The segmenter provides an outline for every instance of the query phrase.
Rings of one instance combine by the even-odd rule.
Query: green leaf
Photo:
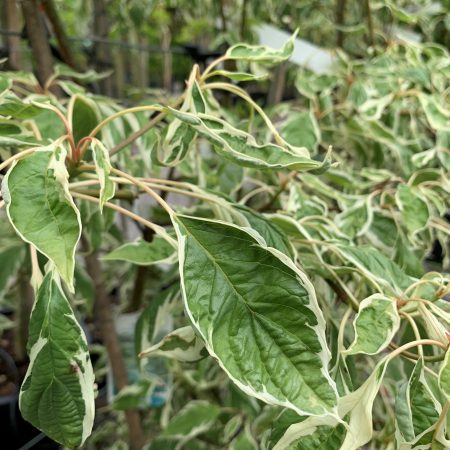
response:
[[[179,164],[187,154],[195,139],[196,135],[195,130],[187,124],[180,120],[179,118],[175,118],[168,126],[161,146],[157,147],[152,153],[152,159],[156,164],[173,167]],[[185,99],[181,107],[181,111],[196,113],[198,112],[203,113],[206,111],[206,103],[200,88],[196,80],[198,69],[196,65],[190,75],[185,94]]]
[[[396,426],[401,436],[405,442],[413,442],[416,438],[435,424],[439,417],[439,414],[436,409],[436,404],[428,387],[423,374],[423,360],[419,359],[416,364],[408,382],[404,383],[400,388],[397,394],[395,402],[395,406]]]
[[[320,142],[321,138],[320,128],[312,111],[304,111],[295,113],[289,114],[289,119],[281,130],[281,133],[284,138],[289,144],[299,147],[305,147],[309,149],[315,150]]]
[[[100,182],[100,186],[99,207],[101,212],[102,212],[104,204],[109,200],[114,197],[115,189],[115,184],[109,177],[112,166],[111,165],[108,151],[102,143],[98,139],[93,139],[90,145],[96,169],[96,172]]]
[[[194,362],[200,360],[208,354],[204,350],[204,344],[196,335],[192,327],[190,325],[173,331],[166,336],[158,343],[142,351],[139,355],[141,357],[152,357],[161,356],[174,359],[183,362]]]
[[[0,116],[10,116],[19,119],[28,119],[33,117],[39,114],[42,110],[41,108],[35,105],[31,102],[26,100],[22,100],[14,94],[10,92],[0,98]]]
[[[234,383],[246,393],[269,403],[290,408],[301,414],[312,414],[319,415],[332,413],[336,405],[336,390],[327,372],[329,356],[324,333],[325,324],[315,296],[314,289],[304,273],[299,270],[290,259],[277,250],[267,247],[254,235],[235,226],[220,222],[181,216],[177,216],[174,222],[179,241],[180,274],[185,305],[192,323],[202,337],[210,354],[215,357]]]
[[[372,355],[376,354],[386,348],[399,328],[400,324],[400,320],[395,299],[379,294],[375,294],[363,300],[360,304],[358,313],[355,318],[354,323],[355,338],[352,344],[345,352],[348,355],[362,353]]]
[[[75,249],[81,234],[81,225],[79,213],[68,190],[68,174],[65,166],[66,150],[62,143],[55,143],[50,146],[41,148],[31,155],[20,160],[12,166],[3,180],[2,189],[3,197],[7,205],[7,212],[10,222],[23,240],[32,244],[42,253],[53,262],[64,281],[68,284],[69,288],[73,291],[74,258]]]
[[[442,391],[446,397],[450,400],[450,349],[448,349],[445,355],[445,357],[440,369],[439,374],[439,386]]]
[[[425,228],[429,218],[429,212],[427,204],[420,196],[418,189],[404,184],[400,184],[397,189],[396,198],[398,206],[402,213],[405,225],[410,233],[415,233]]]
[[[176,259],[176,249],[164,239],[159,236],[155,236],[151,242],[148,242],[140,239],[134,242],[124,244],[101,258],[104,260],[117,260],[130,262],[134,264],[145,266],[162,263],[173,263]]]
[[[95,103],[90,99],[88,97],[77,94],[71,98],[68,109],[69,109],[69,117],[72,127],[75,144],[76,144],[83,138],[89,135],[98,124],[100,120],[100,117],[98,109]],[[96,138],[100,138],[100,133],[98,133]]]
[[[220,408],[216,405],[206,401],[200,400],[195,400],[190,402],[172,418],[167,426],[160,435],[159,437],[179,440],[184,443],[201,434],[209,430],[215,423],[220,413]]]
[[[144,349],[156,343],[157,337],[161,335],[171,309],[171,303],[179,294],[179,286],[175,285],[174,287],[153,298],[149,305],[144,309],[136,324],[134,340],[135,344],[135,351],[137,355]]]
[[[124,410],[140,408],[141,409],[145,409],[149,407],[149,397],[155,386],[155,380],[146,379],[142,379],[132,385],[126,386],[120,390],[120,391],[114,398],[112,406],[116,410]]]
[[[340,230],[352,239],[365,234],[371,226],[373,215],[372,209],[370,203],[370,197],[356,202],[350,207],[346,209],[335,217],[336,224]]]
[[[318,449],[335,450],[340,450],[347,432],[344,424],[337,424],[336,419],[329,417],[310,417],[301,422],[291,426],[273,448],[273,450],[314,450]]]
[[[84,72],[78,72],[66,65],[60,64],[56,64],[55,69],[55,75],[60,76],[69,77],[81,82],[88,83],[92,83],[103,79],[109,77],[112,73],[112,71],[99,72],[95,72],[95,71],[91,69]]]
[[[229,48],[225,55],[227,59],[252,61],[255,62],[270,64],[277,64],[289,59],[293,52],[295,39],[298,33],[298,28],[287,42],[278,50],[265,46],[259,45],[237,44]]]
[[[250,208],[243,205],[235,204],[234,206],[246,219],[250,227],[258,232],[263,238],[268,246],[275,248],[290,257],[293,257],[293,249],[287,237],[278,226],[263,215]],[[238,224],[244,226],[247,224]]]
[[[11,284],[12,281],[17,274],[24,260],[25,254],[25,248],[24,244],[19,242],[0,249],[0,261],[2,262],[0,265],[0,300]]]
[[[374,280],[395,294],[400,294],[414,282],[414,279],[410,277],[396,264],[390,259],[374,248],[369,246],[362,246],[356,247],[339,244],[336,248],[350,263],[354,265],[368,278]]]
[[[241,166],[259,169],[267,169],[278,170],[282,169],[297,170],[317,170],[327,165],[328,161],[323,162],[314,160],[309,157],[309,151],[305,148],[296,148],[292,150],[273,144],[258,145],[253,137],[249,134],[233,127],[223,120],[216,117],[200,113],[194,114],[183,112],[168,108],[173,115],[190,126],[214,145],[214,150],[222,157]]]
[[[30,359],[30,363],[20,392],[19,403],[22,416],[51,438],[69,448],[81,446],[91,432],[95,414],[94,397],[94,375],[84,334],[63,292],[57,275],[53,272],[48,272],[37,292],[36,300],[30,320],[29,338],[27,347]]]

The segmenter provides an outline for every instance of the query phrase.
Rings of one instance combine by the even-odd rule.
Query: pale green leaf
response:
[[[349,355],[360,353],[372,355],[377,354],[388,346],[400,325],[400,320],[395,299],[379,294],[375,294],[361,301],[358,313],[355,318],[353,323],[355,334],[354,341],[345,353]]]
[[[288,407],[302,414],[321,415],[334,412],[336,404],[336,390],[327,372],[329,356],[324,333],[325,324],[315,296],[314,289],[304,273],[299,270],[287,256],[277,250],[265,246],[254,237],[243,229],[221,222],[177,216],[175,226],[179,240],[180,268],[183,295],[187,311],[194,326],[202,337],[210,354],[215,357],[234,383],[245,392],[270,404]]]
[[[145,266],[162,263],[173,263],[176,259],[176,249],[164,239],[159,236],[155,236],[151,242],[148,242],[140,239],[136,241],[124,244],[101,258],[104,260],[113,260],[126,261],[135,264]]]
[[[30,320],[28,347],[30,362],[20,393],[19,403],[22,416],[51,438],[69,448],[81,446],[91,432],[95,414],[94,397],[94,375],[84,334],[63,292],[57,275],[53,272],[48,272],[37,292],[36,300]]]
[[[0,299],[2,298],[5,292],[10,286],[12,282],[17,275],[20,268],[23,263],[25,255],[25,245],[20,243],[13,242],[12,245],[0,249]]]
[[[109,200],[114,197],[115,189],[115,183],[110,178],[111,165],[108,151],[102,143],[98,139],[93,139],[90,144],[92,154],[96,169],[96,172],[100,182],[100,186],[99,207],[101,212],[102,212],[104,204]]]
[[[450,349],[447,351],[439,372],[439,386],[442,391],[446,397],[450,400]]]
[[[18,161],[8,172],[3,181],[2,188],[3,197],[7,204],[7,212],[11,223],[22,239],[34,245],[39,251],[52,260],[61,276],[73,291],[74,259],[75,249],[81,234],[81,226],[79,213],[68,191],[68,174],[65,166],[66,150],[63,144],[56,143],[50,146],[41,148],[31,155]]]
[[[338,404],[339,417],[344,419],[347,415],[351,415],[348,421],[348,430],[340,450],[354,450],[362,446],[371,440],[373,432],[372,410],[375,398],[380,388],[386,369],[387,364],[386,360],[382,360],[375,368],[367,380],[356,390],[340,398]]]
[[[338,424],[335,418],[329,416],[327,417],[310,417],[299,423],[290,426],[286,432],[273,448],[273,450],[314,450],[318,449],[335,450],[340,450],[342,444],[346,435],[346,427],[342,424]]]
[[[420,93],[418,97],[427,119],[431,127],[435,130],[450,130],[450,113],[447,104],[447,108],[443,105],[441,105],[437,97],[437,96]]]
[[[163,431],[160,436],[164,438],[176,439],[185,442],[209,430],[216,421],[220,413],[220,408],[216,405],[206,401],[200,400],[195,400],[190,402],[172,418],[168,425]]]
[[[161,356],[174,359],[183,362],[194,362],[200,360],[208,354],[204,349],[204,344],[196,335],[192,327],[190,325],[173,331],[166,336],[158,343],[142,351],[139,355],[141,357],[152,357]]]
[[[402,213],[405,225],[410,233],[415,233],[425,228],[429,218],[429,212],[427,204],[421,197],[417,188],[411,187],[405,184],[400,184],[397,189],[396,198],[398,206]]]
[[[294,48],[294,43],[298,30],[296,30],[289,40],[278,50],[266,46],[258,45],[250,45],[242,43],[234,45],[228,49],[225,55],[226,59],[244,60],[270,64],[278,64],[290,58]]]
[[[369,199],[362,199],[364,200],[355,201],[353,205],[346,209],[335,217],[336,224],[340,230],[352,239],[358,236],[364,235],[370,227],[372,222],[373,214]]]
[[[146,379],[142,379],[132,385],[126,386],[120,390],[120,391],[114,398],[112,406],[116,410],[141,409],[145,409],[149,407],[149,399],[155,386],[155,380]]]

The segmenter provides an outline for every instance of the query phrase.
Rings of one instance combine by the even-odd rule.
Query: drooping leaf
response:
[[[169,125],[162,141],[161,146],[152,152],[153,161],[158,164],[166,166],[175,166],[181,162],[187,154],[193,143],[196,136],[195,130],[187,124],[180,120],[179,118],[175,118]],[[180,111],[196,113],[205,113],[206,109],[206,103],[200,88],[196,80],[198,69],[195,65],[189,78],[185,94],[185,98]]]
[[[395,403],[396,426],[402,438],[406,442],[412,442],[420,435],[436,423],[439,417],[430,389],[428,387],[423,374],[423,359],[419,359],[417,362],[408,382],[402,384],[398,392]]]
[[[414,282],[414,279],[405,274],[400,267],[375,248],[367,246],[362,246],[356,247],[340,244],[336,247],[342,255],[352,264],[362,271],[366,277],[375,279],[379,283],[396,294],[400,294]]]
[[[193,325],[202,337],[209,353],[215,357],[231,379],[243,391],[268,403],[290,408],[301,414],[321,414],[333,413],[336,403],[336,390],[327,372],[329,356],[324,335],[324,321],[316,300],[313,287],[303,272],[298,269],[289,258],[277,250],[266,247],[243,229],[221,222],[177,216],[175,225],[179,241],[180,274],[186,308]]]
[[[371,440],[373,432],[372,410],[375,398],[380,388],[386,369],[387,364],[386,360],[382,360],[375,368],[367,380],[356,390],[340,398],[338,404],[339,417],[344,418],[349,414],[347,433],[340,449],[341,450],[353,450],[363,446]]]
[[[173,263],[176,259],[176,249],[164,239],[159,236],[155,236],[151,242],[148,242],[140,239],[133,242],[126,243],[101,258],[104,260],[117,260],[130,262],[134,264],[145,266],[163,263]]]
[[[200,360],[208,354],[204,349],[204,344],[196,335],[192,327],[188,326],[173,331],[166,336],[158,343],[142,351],[139,356],[142,357],[149,357],[162,356],[184,362],[194,362]]]
[[[295,148],[295,150],[288,149],[275,144],[268,144],[258,145],[252,135],[235,128],[223,120],[213,116],[201,113],[193,114],[179,111],[169,108],[170,112],[177,118],[190,126],[214,145],[214,150],[222,157],[244,167],[278,170],[282,169],[297,170],[317,170],[322,168],[328,164],[328,160],[323,162],[314,160],[309,157],[309,151],[305,148]]]
[[[110,172],[112,167],[110,162],[108,150],[105,147],[98,139],[92,139],[90,146],[92,150],[92,154],[96,169],[96,172],[100,182],[100,186],[99,207],[101,212],[102,212],[104,204],[109,200],[114,197],[115,189],[115,183],[110,178]]]
[[[294,43],[298,30],[296,30],[289,40],[278,50],[262,45],[251,45],[240,43],[229,48],[225,55],[226,59],[244,60],[270,64],[278,64],[290,58],[294,48]]]
[[[218,70],[213,72],[209,75],[214,76],[221,76],[225,77],[234,81],[259,81],[263,80],[267,78],[267,74],[260,75],[256,75],[251,73],[237,72],[233,72],[225,70]]]
[[[405,224],[410,233],[414,233],[423,229],[427,224],[429,217],[429,212],[427,204],[419,195],[416,188],[411,187],[405,184],[401,184],[398,188],[396,198],[400,209],[402,213]]]
[[[11,167],[2,183],[2,193],[6,203],[9,220],[22,239],[32,244],[53,262],[64,281],[68,284],[69,288],[73,290],[74,259],[75,249],[81,234],[81,225],[79,213],[68,191],[68,175],[65,165],[66,150],[63,144],[54,144],[50,146],[41,148],[31,155],[19,161]]]
[[[345,353],[349,355],[360,353],[372,355],[376,354],[383,350],[391,341],[400,326],[400,320],[395,299],[379,294],[375,294],[363,300],[360,304],[358,313],[354,320],[355,339]]]
[[[37,292],[36,300],[30,320],[29,340],[27,346],[30,362],[20,393],[19,406],[23,417],[54,440],[70,448],[81,446],[91,432],[95,414],[94,397],[94,375],[84,334],[62,290],[57,273],[50,271],[45,277]]]

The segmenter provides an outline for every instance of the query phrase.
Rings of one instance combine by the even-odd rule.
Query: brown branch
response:
[[[46,15],[50,22],[60,50],[61,56],[64,62],[75,70],[82,71],[83,69],[73,54],[72,50],[70,46],[64,26],[61,20],[54,2],[53,0],[40,0]]]
[[[337,0],[336,5],[336,24],[339,28],[340,27],[344,25],[345,18],[345,14],[346,0]],[[338,48],[342,48],[343,47],[344,39],[344,33],[341,28],[337,30],[336,40],[336,44]]]
[[[370,4],[370,0],[365,0],[365,10],[367,19],[368,31],[368,41],[370,46],[374,46],[374,32],[372,16]]]
[[[113,311],[111,305],[110,298],[106,290],[100,263],[95,253],[91,254],[86,254],[84,257],[87,271],[94,283],[96,294],[96,300],[94,308],[95,319],[104,344],[106,348],[113,375],[114,381],[118,391],[122,390],[128,383],[128,378],[118,337],[114,321]],[[125,414],[128,426],[130,447],[134,450],[141,450],[144,444],[144,435],[138,410],[125,410]],[[82,243],[85,250],[88,246],[86,239],[82,236]]]

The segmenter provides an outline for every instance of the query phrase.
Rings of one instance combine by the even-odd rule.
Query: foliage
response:
[[[119,411],[144,407],[161,386],[161,379],[146,372],[147,357],[163,361],[173,380],[165,404],[149,427],[148,448],[314,449],[355,449],[369,443],[375,448],[446,448],[450,445],[447,427],[450,387],[448,339],[450,279],[443,271],[450,255],[445,252],[440,270],[427,272],[423,262],[435,241],[445,250],[450,229],[443,217],[449,206],[448,52],[437,45],[393,46],[386,52],[361,62],[341,53],[334,74],[315,77],[304,71],[297,73],[296,86],[304,98],[294,104],[280,104],[267,113],[234,81],[258,80],[252,73],[256,63],[269,66],[288,59],[293,48],[290,41],[280,50],[237,44],[202,72],[195,65],[183,95],[167,105],[151,104],[124,109],[110,99],[91,94],[60,76],[53,79],[71,98],[33,93],[34,80],[2,72],[0,139],[1,170],[8,169],[2,181],[2,209],[11,224],[1,223],[0,252],[9,264],[0,266],[1,293],[12,304],[19,298],[13,280],[25,260],[37,298],[30,322],[29,369],[20,393],[22,416],[66,447],[95,448],[96,434],[86,440],[93,426],[94,377],[84,334],[75,317],[90,321],[95,296],[86,255],[100,256],[107,287],[126,299],[132,294],[132,275],[145,267],[145,276],[155,275],[147,291],[153,298],[141,308],[135,331],[138,379],[119,394],[112,406]],[[149,230],[132,243],[116,214]],[[236,110],[222,106],[223,91],[235,95],[246,107]],[[219,63],[238,59],[246,74],[216,70]],[[171,194],[182,195],[189,200],[177,204]],[[140,202],[143,196],[151,197],[151,205]]]

